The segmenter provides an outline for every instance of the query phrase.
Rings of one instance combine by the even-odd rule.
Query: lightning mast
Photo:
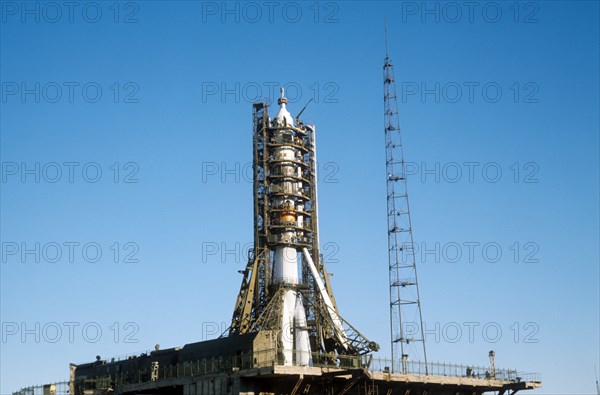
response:
[[[386,158],[388,245],[391,339],[392,361],[392,372],[406,373],[408,361],[416,361],[425,362],[427,375],[427,362],[423,324],[417,276],[413,237],[406,177],[406,169],[399,121],[394,68],[389,59],[387,41],[387,29],[385,29],[386,56],[384,63],[384,123]],[[401,360],[400,370],[398,364]]]

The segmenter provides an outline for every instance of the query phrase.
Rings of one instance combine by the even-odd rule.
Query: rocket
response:
[[[281,87],[281,97],[277,100],[280,107],[279,111],[272,122],[272,126],[278,129],[273,134],[275,145],[273,154],[269,159],[269,166],[271,173],[280,176],[272,183],[272,191],[278,191],[271,195],[270,202],[271,209],[275,214],[275,223],[279,226],[277,232],[279,242],[275,248],[272,271],[273,275],[272,279],[273,283],[284,287],[283,305],[281,311],[281,336],[280,340],[283,352],[284,365],[310,365],[311,353],[305,308],[302,300],[302,296],[297,288],[300,283],[299,276],[299,252],[295,243],[303,234],[302,230],[304,219],[302,215],[307,198],[303,193],[302,172],[302,149],[295,139],[295,132],[290,127],[294,127],[294,120],[286,108],[287,100],[284,96],[284,91]]]
[[[331,287],[319,248],[316,134],[314,125],[304,124],[298,117],[293,118],[287,108],[283,87],[278,101],[279,109],[274,118],[270,117],[267,102],[253,103],[253,150],[254,246],[249,255],[246,269],[240,272],[244,276],[236,302],[229,335],[268,331],[276,341],[276,363],[290,366],[312,366],[312,353],[334,355],[362,355],[380,348],[377,344],[368,340],[339,315]]]

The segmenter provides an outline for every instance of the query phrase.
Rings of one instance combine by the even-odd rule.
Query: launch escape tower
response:
[[[310,365],[313,358],[333,358],[337,355],[362,355],[379,349],[377,344],[368,340],[340,316],[319,248],[318,223],[316,141],[314,125],[305,125],[298,117],[294,120],[286,108],[287,100],[282,89],[278,103],[280,108],[274,119],[269,118],[267,103],[253,104],[254,236],[254,247],[250,252],[247,266],[242,272],[243,278],[239,294],[236,301],[229,336],[266,330],[278,333],[277,341],[282,351],[280,357],[285,365]]]
[[[407,188],[406,171],[398,112],[394,67],[390,61],[387,48],[387,30],[386,33],[386,55],[384,63],[384,124],[386,159],[388,246],[391,339],[392,361],[392,372],[406,373],[406,364],[409,359],[423,361],[427,367],[427,359],[421,307],[417,276],[409,201]],[[396,366],[401,360],[401,367]]]

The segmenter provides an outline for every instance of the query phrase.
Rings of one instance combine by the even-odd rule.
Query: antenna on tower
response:
[[[311,98],[307,103],[301,110],[297,115],[295,118],[298,123],[299,120],[301,115],[305,110],[309,104],[313,101],[313,98]]]
[[[385,42],[386,56],[386,60],[388,57],[388,47],[387,30],[387,20],[384,16],[384,28]]]
[[[412,228],[406,178],[406,170],[399,121],[396,88],[393,65],[390,63],[388,53],[387,27],[384,22],[386,53],[384,65],[384,124],[386,159],[388,246],[388,257],[390,304],[390,316],[392,363],[392,372],[396,372],[397,365],[401,356],[401,373],[407,373],[407,362],[411,360],[425,362],[425,374],[428,374],[427,360],[419,291],[417,277]],[[416,346],[421,342],[421,347]]]

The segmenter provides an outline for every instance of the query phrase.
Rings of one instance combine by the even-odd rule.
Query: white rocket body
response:
[[[284,242],[275,248],[273,262],[273,283],[278,284],[284,284],[289,287],[284,292],[281,321],[282,334],[280,339],[283,351],[284,365],[309,365],[311,353],[307,324],[306,314],[301,295],[294,287],[299,284],[298,250],[292,244],[288,245]],[[274,202],[274,207],[290,211],[281,215],[281,221],[295,222],[297,226],[302,224],[303,219],[295,214],[295,210],[302,208],[292,195],[301,193],[302,182],[284,180],[277,184],[279,191],[289,194],[287,198],[277,197]],[[286,162],[279,167],[284,175],[301,175],[301,170],[299,166],[292,163],[297,160],[297,149],[290,145],[284,145],[279,147],[274,151],[273,160]],[[293,126],[293,120],[285,105],[286,101],[282,89],[281,107],[273,122],[278,126]],[[296,231],[287,230],[280,234],[283,240],[290,241],[296,239]],[[276,131],[276,137],[281,137],[285,134],[285,130]]]

